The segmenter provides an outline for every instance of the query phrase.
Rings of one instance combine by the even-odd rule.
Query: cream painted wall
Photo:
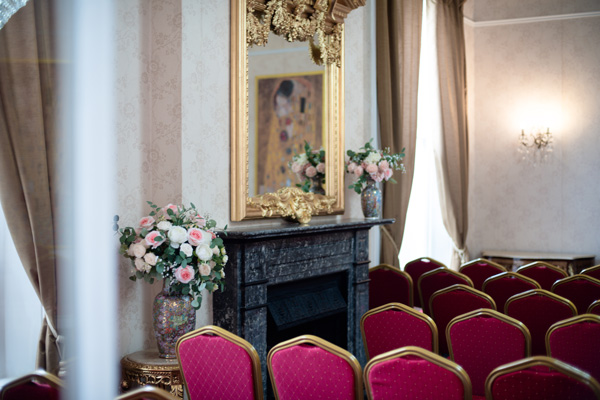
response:
[[[113,161],[117,166],[118,202],[121,227],[134,224],[148,211],[145,201],[151,200],[159,204],[171,202],[192,202],[223,225],[228,223],[231,229],[241,225],[270,225],[269,221],[234,223],[229,222],[229,118],[229,30],[230,10],[228,1],[210,2],[199,0],[122,0],[117,3],[117,74],[115,84],[118,105],[117,128],[119,149]],[[370,44],[370,23],[373,7],[364,7],[352,12],[346,22],[346,114],[346,148],[358,148],[370,139],[373,114],[371,101],[372,69],[370,59],[375,49]],[[124,260],[121,264],[119,285],[120,355],[154,347],[151,308],[153,298],[160,289],[160,284],[151,285],[128,281],[130,267]],[[358,196],[347,189],[345,217],[362,217]],[[197,326],[212,322],[212,299],[207,295],[199,312]],[[379,246],[375,243],[372,258],[376,257]]]
[[[471,146],[470,217],[467,244],[474,258],[484,250],[513,250],[595,254],[600,259],[600,187],[598,183],[600,176],[600,134],[600,15],[600,4],[596,1],[516,1],[469,0],[468,11],[476,23],[466,25],[470,135]],[[518,161],[517,138],[526,120],[536,114],[538,109],[551,112],[537,123],[549,126],[555,137],[553,158],[549,164],[534,167]],[[595,11],[597,15],[523,23],[517,20],[496,24],[489,22],[510,18],[547,16]]]

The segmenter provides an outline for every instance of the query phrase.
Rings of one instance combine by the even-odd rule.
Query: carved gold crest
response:
[[[275,193],[269,193],[251,198],[247,200],[248,205],[260,209],[263,217],[270,217],[274,214],[279,214],[285,219],[291,220],[305,224],[311,220],[312,216],[320,212],[332,213],[332,205],[336,202],[335,198],[318,194],[304,192],[299,187],[285,187],[280,189]]]

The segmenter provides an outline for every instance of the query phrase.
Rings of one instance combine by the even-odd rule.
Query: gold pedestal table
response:
[[[179,398],[183,399],[183,379],[181,375],[179,366],[176,358],[170,359],[160,358],[157,351],[150,351],[146,350],[126,355],[121,360],[121,389],[123,392],[146,385],[156,386],[169,392]]]

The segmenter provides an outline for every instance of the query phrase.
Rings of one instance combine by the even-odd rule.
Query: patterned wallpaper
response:
[[[148,209],[145,200],[151,200],[159,204],[171,202],[193,202],[202,211],[206,211],[221,224],[237,225],[250,223],[230,223],[229,218],[229,89],[229,27],[230,13],[228,1],[210,2],[199,0],[122,0],[117,3],[117,71],[115,84],[118,106],[117,126],[118,134],[118,151],[113,161],[117,166],[118,203],[122,226],[135,224]],[[371,102],[370,95],[370,76],[369,17],[370,9],[364,7],[353,12],[347,20],[346,47],[346,148],[357,148],[370,138]],[[128,281],[130,266],[122,261],[119,285],[120,355],[155,347],[152,329],[152,300],[160,289],[160,284],[151,285]],[[205,296],[202,307],[197,314],[197,326],[212,322],[212,296]],[[362,217],[358,196],[346,191],[346,216]],[[268,225],[270,221],[256,221],[254,225]]]

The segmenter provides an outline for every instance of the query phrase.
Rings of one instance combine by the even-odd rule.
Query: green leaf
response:
[[[210,247],[213,248],[216,246],[223,246],[223,241],[222,239],[217,237],[211,241],[211,243]]]
[[[155,239],[156,242],[160,242],[164,240],[164,238],[163,237],[159,235],[160,236],[156,236]]]
[[[142,237],[144,237],[148,234],[148,230],[145,228],[143,228],[140,233]]]
[[[188,262],[188,260],[187,259],[183,259],[181,263],[181,267],[184,268],[187,266]]]
[[[162,274],[164,272],[164,268],[163,264],[158,264],[157,263],[156,268],[157,273]]]
[[[139,271],[136,271],[136,276],[138,279],[142,279],[143,277],[143,273]]]
[[[190,202],[191,208],[196,209],[196,206],[194,205],[195,204]]]
[[[199,302],[197,298],[193,300],[191,304],[192,304],[192,305],[196,310],[200,308],[201,302]]]
[[[129,279],[135,282],[137,280],[136,276],[130,276]]]
[[[182,294],[186,295],[189,294],[190,290],[189,286],[184,286],[182,290]]]

